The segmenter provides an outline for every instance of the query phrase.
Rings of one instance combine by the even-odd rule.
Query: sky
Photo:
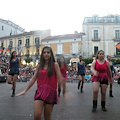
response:
[[[51,35],[71,34],[75,33],[73,32],[75,31],[82,32],[82,24],[85,17],[90,17],[96,14],[100,16],[105,16],[109,14],[119,14],[120,16],[120,9],[119,0],[112,0],[114,1],[106,0],[0,0],[0,18],[2,19],[9,20],[13,22],[23,28],[28,32],[30,31],[37,30],[42,30],[51,29]]]

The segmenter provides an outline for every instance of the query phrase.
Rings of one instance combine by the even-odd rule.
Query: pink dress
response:
[[[66,72],[67,70],[65,64],[62,68],[61,66],[60,69],[62,76],[63,80],[68,80],[67,73]]]
[[[47,69],[43,69],[39,71],[39,73],[37,81],[37,88],[34,98],[36,100],[42,100],[47,103],[50,104],[57,104],[58,99],[57,94],[57,76],[55,72],[55,69],[53,75],[50,77],[48,76]]]
[[[101,82],[104,81],[108,81],[109,77],[108,78],[107,67],[107,61],[105,60],[106,61],[102,64],[99,64],[97,60],[96,59],[95,66],[95,70],[98,71],[98,76],[94,76],[93,74],[92,80],[93,82],[97,81]]]

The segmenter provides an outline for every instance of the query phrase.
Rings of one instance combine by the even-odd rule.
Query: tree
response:
[[[31,58],[25,58],[24,61],[25,59],[26,63],[29,63],[34,60]]]

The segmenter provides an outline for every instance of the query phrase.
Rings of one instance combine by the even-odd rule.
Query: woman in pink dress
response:
[[[63,97],[65,95],[66,89],[66,80],[68,80],[67,73],[66,74],[67,70],[70,75],[70,71],[66,63],[65,64],[65,59],[62,55],[59,60],[59,65],[61,73],[62,79],[60,84],[58,84],[58,95],[60,98],[61,88],[62,86],[63,90]]]
[[[105,57],[104,52],[103,50],[99,50],[97,53],[96,58],[92,63],[91,68],[91,70],[93,74],[92,80],[93,82],[93,105],[92,112],[96,112],[97,107],[97,103],[99,88],[101,88],[101,103],[102,109],[103,111],[107,111],[106,106],[105,108],[106,98],[106,92],[108,84],[108,80],[110,80],[110,84],[112,84],[112,76],[109,63],[107,63],[107,61],[103,58]],[[109,73],[109,78],[108,76]]]
[[[45,120],[51,120],[51,116],[53,109],[55,103],[56,105],[58,100],[57,93],[57,79],[59,83],[60,78],[61,80],[61,75],[58,63],[56,62],[55,61],[52,50],[50,47],[47,46],[43,48],[42,53],[40,59],[40,63],[39,63],[35,72],[34,75],[30,81],[28,85],[23,92],[20,93],[16,96],[24,95],[30,88],[35,82],[37,79],[37,89],[34,98],[35,102],[34,103],[34,120],[41,120],[42,111],[44,110],[44,116]]]

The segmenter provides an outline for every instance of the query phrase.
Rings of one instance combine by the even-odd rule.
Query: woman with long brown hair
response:
[[[16,96],[23,95],[32,87],[32,86],[35,82],[37,79],[37,89],[34,98],[35,102],[34,103],[34,120],[41,120],[42,112],[44,109],[44,116],[45,120],[51,120],[51,115],[53,110],[54,104],[57,104],[58,97],[57,96],[57,79],[59,83],[60,78],[61,80],[61,75],[58,63],[56,62],[55,61],[52,50],[50,47],[46,46],[42,49],[41,57],[40,58],[40,62],[37,67],[37,68],[33,76],[28,85],[23,92],[20,93]]]
[[[60,69],[61,73],[62,78],[61,76],[62,79],[60,84],[58,84],[58,95],[60,98],[61,88],[62,86],[63,92],[63,97],[65,95],[66,89],[66,80],[68,80],[67,74],[67,70],[70,75],[70,71],[65,61],[65,60],[64,56],[60,56],[59,63],[58,61]]]
[[[108,62],[104,59],[105,57],[104,52],[103,50],[99,50],[97,53],[96,58],[92,63],[91,67],[91,71],[93,74],[92,80],[93,84],[93,105],[92,112],[96,112],[97,107],[97,103],[98,97],[99,88],[101,88],[101,106],[103,111],[107,111],[106,106],[105,108],[106,100],[106,92],[108,84],[108,80],[110,80],[110,84],[112,84],[112,77],[109,63],[106,63]],[[108,76],[109,73],[109,78]]]
[[[11,55],[10,61],[9,62],[7,71],[9,76],[8,77],[8,84],[12,84],[12,88],[13,92],[12,90],[12,96],[10,97],[14,97],[15,96],[16,82],[17,79],[19,74],[19,69],[21,66],[20,60],[18,59],[16,51],[13,51]]]

